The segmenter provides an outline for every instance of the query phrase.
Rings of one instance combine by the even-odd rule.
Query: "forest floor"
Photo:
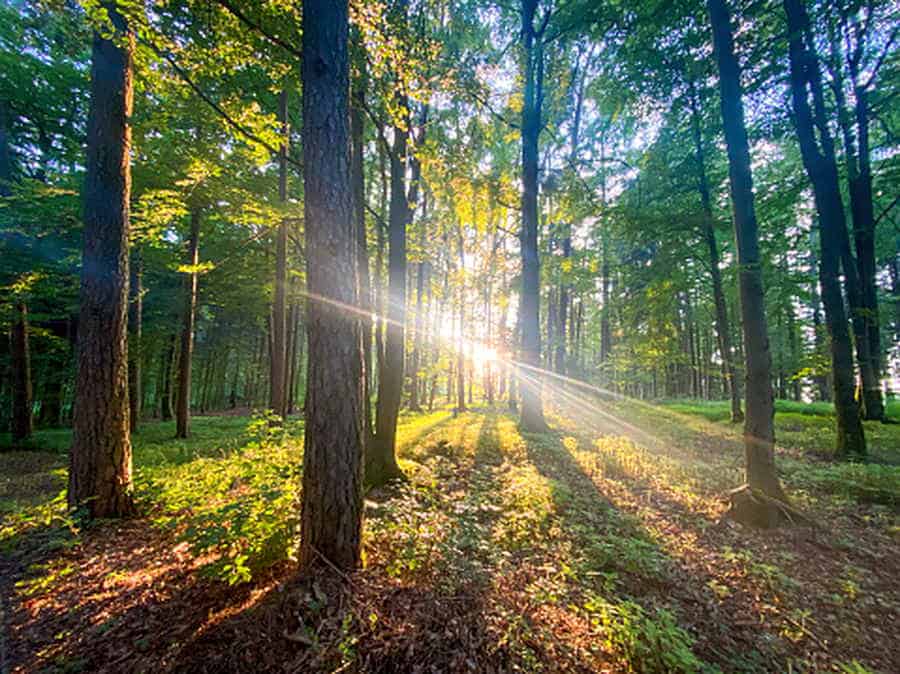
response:
[[[725,517],[727,490],[741,483],[741,429],[728,423],[723,403],[603,401],[564,391],[545,435],[521,435],[514,418],[500,409],[478,409],[455,416],[448,410],[402,417],[398,441],[408,483],[366,495],[365,568],[349,576],[331,571],[300,577],[292,560],[303,425],[272,433],[264,420],[232,415],[195,419],[192,439],[175,442],[171,423],[147,423],[135,437],[135,482],[142,518],[83,526],[65,516],[63,493],[68,436],[60,430],[38,433],[35,451],[0,453],[0,672],[286,671],[299,672],[498,672],[510,671],[677,672],[900,672],[900,519],[900,426],[867,424],[873,463],[837,464],[827,457],[835,431],[827,406],[778,403],[779,471],[794,503],[819,524],[767,532],[745,529]]]

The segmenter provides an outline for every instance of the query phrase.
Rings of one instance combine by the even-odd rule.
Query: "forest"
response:
[[[104,672],[619,672],[636,674],[754,672],[900,673],[900,4],[888,0],[0,0],[0,489],[0,674]]]

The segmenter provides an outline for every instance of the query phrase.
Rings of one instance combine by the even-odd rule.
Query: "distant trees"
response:
[[[71,508],[83,508],[93,517],[125,516],[133,512],[132,489],[132,453],[129,431],[127,324],[129,273],[128,256],[131,134],[130,117],[132,112],[134,35],[115,6],[106,5],[113,35],[94,34],[92,57],[91,105],[87,136],[86,176],[84,190],[84,244],[78,332],[78,352],[73,431],[68,480],[68,501]]]
[[[347,0],[307,0],[303,7],[303,149],[307,262],[307,283],[310,299],[307,305],[308,367],[301,526],[301,563],[320,563],[320,556],[345,569],[355,568],[360,562],[363,462],[362,355],[359,317],[350,308],[357,302],[357,235],[353,216],[350,165],[349,100],[349,9]]]

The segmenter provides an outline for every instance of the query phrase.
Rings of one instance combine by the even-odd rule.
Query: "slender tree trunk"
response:
[[[697,166],[698,189],[704,214],[702,228],[710,263],[710,272],[713,288],[716,330],[719,350],[723,361],[723,372],[730,396],[731,404],[731,422],[736,423],[743,422],[744,416],[741,407],[740,391],[735,375],[729,322],[719,263],[719,250],[715,235],[712,202],[706,169],[705,154],[703,146],[698,103],[695,83],[690,80],[691,92],[690,100],[692,116],[692,126]]]
[[[363,358],[363,387],[364,433],[367,446],[371,446],[374,436],[371,396],[373,382],[372,369],[372,284],[370,277],[366,221],[366,194],[364,161],[365,139],[365,93],[367,82],[365,47],[358,30],[354,28],[353,41],[353,54],[356,64],[357,74],[352,83],[350,121],[351,145],[351,184],[353,192],[353,211],[356,236],[356,245],[359,288],[359,306],[362,312],[361,319]]]
[[[522,141],[522,166],[523,172],[521,250],[522,266],[521,318],[522,360],[529,367],[524,374],[521,393],[522,400],[520,425],[526,432],[542,432],[547,430],[542,403],[540,368],[541,344],[539,311],[540,295],[540,262],[538,248],[538,154],[543,94],[543,32],[536,34],[534,23],[538,0],[522,0],[522,28],[524,71],[524,94],[521,131]]]
[[[308,374],[303,466],[300,562],[307,566],[319,562],[322,557],[341,569],[354,569],[360,564],[362,517],[363,403],[361,334],[358,315],[335,310],[333,305],[311,299],[307,306]],[[302,68],[303,102],[304,219],[306,224],[308,290],[312,296],[354,307],[357,300],[357,234],[353,214],[349,120],[348,0],[306,0],[303,5]]]
[[[391,189],[388,242],[388,302],[383,365],[379,372],[375,436],[366,453],[365,477],[367,484],[375,485],[383,484],[402,475],[396,460],[395,447],[396,429],[402,395],[404,377],[406,298],[406,230],[409,219],[406,184],[407,144],[407,129],[397,125],[394,129],[394,136],[390,159],[391,169]],[[400,102],[405,109],[406,99]]]
[[[143,261],[140,252],[136,251],[131,262],[129,294],[130,298],[128,319],[129,325],[129,368],[128,372],[130,415],[130,427],[132,432],[138,431],[141,416],[143,399],[142,392],[142,325],[143,291],[142,279],[143,273]]]
[[[276,416],[283,417],[286,413],[287,319],[287,303],[286,299],[288,222],[286,218],[282,218],[279,224],[276,241],[274,298],[269,400],[271,409]],[[279,116],[282,140],[279,150],[279,201],[284,205],[287,201],[287,170],[288,132],[287,125],[288,103],[288,93],[286,89],[282,89],[279,99]]]
[[[16,312],[10,335],[10,342],[12,374],[12,421],[11,428],[13,445],[17,446],[22,444],[30,438],[33,432],[31,363],[29,343],[28,313],[26,304],[21,301],[16,303]]]
[[[176,393],[176,438],[188,438],[190,431],[191,377],[198,280],[197,267],[199,263],[199,243],[201,216],[199,209],[193,208],[190,214],[190,232],[187,251],[188,264],[191,268],[185,277],[180,348],[178,358],[178,385]]]
[[[740,300],[746,359],[746,415],[744,425],[744,440],[747,481],[751,489],[758,490],[772,497],[783,500],[785,496],[778,479],[774,461],[774,405],[771,383],[771,358],[768,339],[761,262],[758,246],[758,231],[754,206],[750,153],[744,118],[739,66],[734,50],[731,21],[725,0],[707,0],[720,82],[721,109],[729,163],[730,190],[738,255]]]
[[[162,420],[167,421],[172,418],[172,389],[171,385],[172,377],[172,370],[176,354],[176,345],[177,337],[175,333],[172,333],[167,346],[164,350],[161,365],[161,375],[162,386],[160,402],[160,415]]]
[[[837,456],[866,456],[866,444],[859,408],[854,396],[853,355],[839,277],[844,250],[849,257],[849,246],[832,139],[826,125],[816,122],[808,100],[808,88],[821,106],[821,97],[815,92],[822,87],[817,64],[804,39],[809,23],[801,0],[783,0],[788,22],[791,85],[795,124],[804,164],[812,186],[819,222],[821,249],[819,273],[828,331],[830,335],[834,394],[838,429],[836,451]],[[843,256],[843,263],[851,309],[857,302],[856,267]],[[858,335],[857,348],[867,349],[864,330]],[[858,360],[862,370],[868,363],[864,353]],[[819,122],[825,121],[820,113]],[[816,136],[817,125],[820,140]]]
[[[132,451],[129,434],[127,322],[129,273],[128,258],[131,129],[129,123],[132,109],[134,36],[113,4],[107,6],[116,36],[104,37],[94,34],[92,51],[91,106],[88,123],[84,209],[83,252],[78,333],[78,361],[74,407],[73,439],[68,476],[68,505],[83,510],[91,517],[120,517],[134,512],[132,493]]]

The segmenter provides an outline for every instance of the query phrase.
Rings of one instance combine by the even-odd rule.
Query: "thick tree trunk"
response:
[[[84,209],[83,251],[73,432],[68,481],[68,505],[83,510],[91,517],[119,517],[134,512],[132,493],[132,451],[129,434],[127,322],[129,274],[128,256],[131,130],[129,124],[132,109],[134,36],[113,6],[106,5],[117,35],[111,39],[94,34],[92,51],[91,106],[88,124]]]
[[[180,348],[178,356],[178,385],[176,393],[176,438],[188,438],[190,431],[191,375],[192,366],[195,319],[197,299],[198,278],[197,267],[199,263],[199,242],[201,217],[199,209],[193,208],[190,214],[190,232],[187,251],[187,261],[191,268],[185,278]]]
[[[692,126],[697,166],[698,189],[704,214],[702,228],[708,251],[715,308],[715,319],[718,344],[723,363],[723,374],[730,394],[731,406],[731,422],[736,423],[743,422],[744,416],[741,407],[740,391],[735,375],[730,329],[719,263],[719,250],[715,235],[712,202],[707,174],[700,122],[699,108],[695,83],[691,80],[691,93],[690,100],[692,116]]]
[[[363,404],[362,355],[359,317],[355,313],[336,310],[334,304],[354,306],[357,300],[357,230],[353,215],[349,121],[349,61],[348,57],[349,11],[347,0],[305,0],[303,8],[303,49],[302,68],[303,102],[304,219],[306,224],[308,290],[314,299],[307,304],[308,374],[303,468],[300,563],[309,566],[325,558],[341,569],[355,569],[360,563],[362,518]]]
[[[851,307],[858,303],[855,264],[849,260],[849,245],[832,139],[825,124],[816,122],[808,100],[810,88],[819,107],[821,99],[817,92],[821,87],[818,65],[804,40],[809,22],[801,0],[784,0],[784,6],[788,21],[791,87],[795,124],[804,165],[812,186],[819,221],[821,248],[819,274],[828,331],[830,336],[834,394],[837,422],[837,456],[866,456],[866,444],[858,405],[854,395],[853,357],[840,283],[840,270],[842,259]],[[857,349],[863,349],[859,361],[861,369],[867,368],[865,330],[857,334]]]
[[[758,246],[758,233],[754,205],[750,153],[744,118],[739,66],[734,50],[731,21],[725,0],[707,0],[720,81],[721,109],[729,163],[730,190],[738,255],[740,300],[746,359],[746,412],[744,432],[746,475],[750,488],[784,501],[784,493],[779,482],[774,461],[774,405],[771,383],[771,358],[768,339],[761,262]]]
[[[406,230],[409,219],[406,185],[407,141],[407,130],[397,125],[394,129],[394,136],[390,159],[391,187],[388,241],[388,292],[387,323],[385,334],[384,357],[379,371],[376,413],[376,433],[366,453],[365,479],[368,485],[380,485],[402,475],[396,460],[395,447],[397,421],[401,402],[404,377],[406,301]],[[400,103],[405,109],[406,101]]]
[[[274,299],[269,401],[270,407],[275,415],[282,417],[286,415],[287,311],[286,291],[287,275],[287,259],[288,223],[286,218],[282,218],[278,228],[276,242]],[[287,89],[282,89],[279,99],[279,119],[281,126],[282,141],[279,150],[279,201],[284,205],[287,201],[287,156],[288,134],[287,124],[288,104]]]
[[[16,315],[11,329],[10,340],[12,380],[12,418],[11,422],[12,440],[14,446],[20,445],[29,439],[33,432],[31,362],[30,353],[27,305],[23,302],[17,302],[16,307]]]
[[[542,432],[548,429],[543,413],[540,369],[541,345],[539,310],[540,296],[540,262],[538,248],[538,154],[543,92],[543,61],[542,34],[536,34],[534,26],[537,0],[521,0],[524,71],[524,94],[522,114],[522,167],[523,173],[521,250],[522,268],[521,315],[522,360],[528,368],[522,375],[520,425],[526,432]]]
[[[138,431],[141,416],[143,399],[141,370],[142,366],[142,325],[143,291],[142,281],[143,271],[143,262],[140,252],[136,251],[131,262],[129,294],[129,367],[128,371],[130,418],[130,427],[132,432]]]

